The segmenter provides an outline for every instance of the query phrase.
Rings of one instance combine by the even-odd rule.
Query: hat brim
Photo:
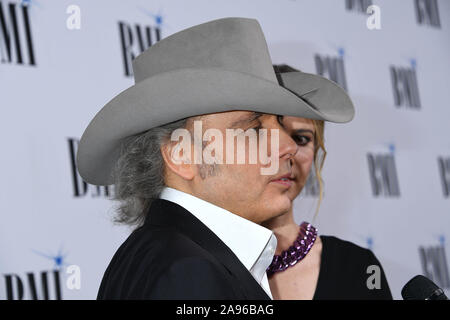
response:
[[[324,120],[332,122],[343,123],[351,121],[354,117],[355,112],[353,104],[345,90],[333,81],[319,75],[301,72],[288,72],[280,74],[282,79],[282,86],[286,88],[301,98],[311,107],[322,114]]]
[[[204,114],[238,110],[246,110],[272,114],[278,114],[336,122],[346,122],[350,118],[348,114],[344,115],[329,108],[323,108],[324,112],[298,96],[298,92],[293,88],[286,89],[274,82],[244,73],[229,71],[217,68],[185,68],[159,74],[144,80],[125,90],[115,97],[104,106],[89,123],[80,140],[76,158],[78,172],[85,181],[94,185],[109,185],[113,184],[112,170],[120,154],[120,148],[124,138],[143,132],[151,128],[184,118]],[[291,85],[297,83],[293,76],[287,73],[286,84]],[[337,97],[330,97],[330,103]],[[321,85],[320,80],[316,85]]]

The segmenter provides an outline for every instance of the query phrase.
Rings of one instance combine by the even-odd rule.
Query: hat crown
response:
[[[243,72],[277,83],[266,41],[258,20],[245,18],[224,18],[201,24],[184,30],[160,40],[138,56],[133,61],[133,70],[136,84],[157,74],[185,68],[218,68],[229,71]]]

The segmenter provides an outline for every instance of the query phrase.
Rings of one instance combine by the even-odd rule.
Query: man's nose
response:
[[[279,129],[279,157],[284,160],[292,159],[294,157],[298,150],[298,146],[296,142],[292,138],[283,128]]]

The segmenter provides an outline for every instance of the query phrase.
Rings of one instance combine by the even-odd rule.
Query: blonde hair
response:
[[[313,219],[315,220],[318,214],[319,209],[323,198],[323,182],[321,174],[325,159],[327,154],[324,143],[324,128],[325,122],[322,120],[312,120],[315,129],[314,146],[314,164],[315,174],[319,187],[319,196],[315,214]],[[319,151],[323,151],[320,154]]]

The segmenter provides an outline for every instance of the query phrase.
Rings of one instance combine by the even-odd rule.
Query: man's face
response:
[[[223,156],[225,160],[227,139],[226,129],[241,129],[245,131],[249,129],[267,129],[267,156],[271,156],[273,152],[271,140],[272,129],[278,130],[279,139],[277,145],[279,163],[277,169],[273,174],[267,175],[261,174],[261,168],[271,166],[267,164],[262,164],[259,157],[256,164],[249,161],[249,145],[247,137],[245,145],[245,164],[236,163],[237,155],[233,164],[226,163],[213,165],[205,164],[196,164],[197,173],[192,181],[192,192],[196,196],[230,211],[256,223],[260,223],[285,213],[291,209],[293,201],[303,188],[312,163],[314,152],[314,127],[311,121],[307,119],[294,117],[280,117],[268,114],[260,114],[248,111],[233,111],[207,115],[201,117],[203,133],[208,129],[213,128],[221,131],[223,139]],[[287,181],[278,179],[284,174],[294,178]],[[239,145],[235,142],[234,155],[238,152]],[[208,142],[204,142],[203,147],[207,146]],[[259,149],[261,144],[257,144]]]

